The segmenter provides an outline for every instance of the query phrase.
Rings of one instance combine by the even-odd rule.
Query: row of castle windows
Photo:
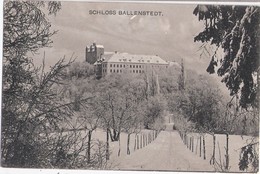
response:
[[[122,70],[120,69],[115,70],[115,69],[112,70],[111,68],[110,71],[112,73],[122,73]],[[130,69],[130,73],[144,73],[144,70],[135,70],[131,71]],[[106,70],[103,70],[103,72],[106,72]]]
[[[115,67],[119,68],[120,66],[120,68],[124,67],[125,69],[125,63],[124,65],[120,64],[110,64],[110,67]],[[137,65],[130,65],[130,68],[142,68],[145,66]],[[103,64],[103,67],[107,67],[107,65],[105,64]]]
[[[123,68],[121,67],[125,68],[125,64],[121,65],[123,64],[110,64],[110,67],[115,67],[120,68],[118,67]],[[144,66],[140,65],[130,65],[130,68],[144,68]],[[107,64],[103,64],[103,67],[107,67]],[[152,65],[152,67],[156,67],[156,65]],[[160,66],[161,65],[157,65],[158,69]],[[167,68],[169,66],[166,65],[165,67]]]

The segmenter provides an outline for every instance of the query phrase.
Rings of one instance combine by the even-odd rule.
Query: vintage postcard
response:
[[[134,2],[50,1],[4,0],[3,6],[2,80],[1,121],[1,170],[6,171],[11,168],[48,169],[66,169],[109,171],[206,172],[259,172],[259,71],[260,35],[260,8],[258,3],[234,4],[201,2],[177,3],[165,1]]]

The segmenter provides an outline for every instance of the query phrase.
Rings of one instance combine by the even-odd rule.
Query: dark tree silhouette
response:
[[[205,25],[204,31],[200,32],[194,39],[195,42],[200,41],[204,43],[209,43],[216,46],[215,52],[212,56],[207,70],[210,74],[215,73],[215,67],[218,67],[217,74],[223,77],[222,82],[224,82],[229,90],[231,96],[240,95],[240,107],[247,108],[250,106],[257,107],[258,103],[257,95],[258,87],[256,78],[259,76],[259,50],[260,46],[259,41],[260,8],[253,6],[228,6],[218,5],[214,6],[210,5],[199,5],[195,8],[193,13],[197,16],[199,20],[203,20]],[[224,55],[222,58],[218,59],[216,54],[219,47],[223,49]]]

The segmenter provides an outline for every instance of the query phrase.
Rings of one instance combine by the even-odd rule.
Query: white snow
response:
[[[140,150],[135,151],[134,153],[130,155],[120,159],[120,162],[116,169],[133,170],[161,170],[182,171],[214,171],[214,168],[208,164],[208,162],[200,158],[194,154],[189,151],[183,144],[179,135],[177,131],[162,131],[154,142],[153,142],[147,146]]]

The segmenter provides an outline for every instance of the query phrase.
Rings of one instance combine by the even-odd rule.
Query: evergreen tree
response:
[[[205,26],[204,30],[197,35],[194,39],[195,42],[200,41],[204,43],[209,43],[216,46],[216,50],[212,57],[206,72],[215,73],[215,67],[218,67],[217,74],[223,77],[222,82],[224,82],[229,90],[231,96],[240,95],[240,106],[247,108],[250,106],[257,107],[258,103],[257,95],[258,87],[256,78],[259,76],[259,50],[260,46],[259,42],[260,22],[260,8],[255,6],[228,6],[218,5],[214,6],[210,5],[198,5],[193,12],[199,19],[204,21]],[[218,59],[216,55],[218,47],[223,48],[224,54],[223,58]]]

